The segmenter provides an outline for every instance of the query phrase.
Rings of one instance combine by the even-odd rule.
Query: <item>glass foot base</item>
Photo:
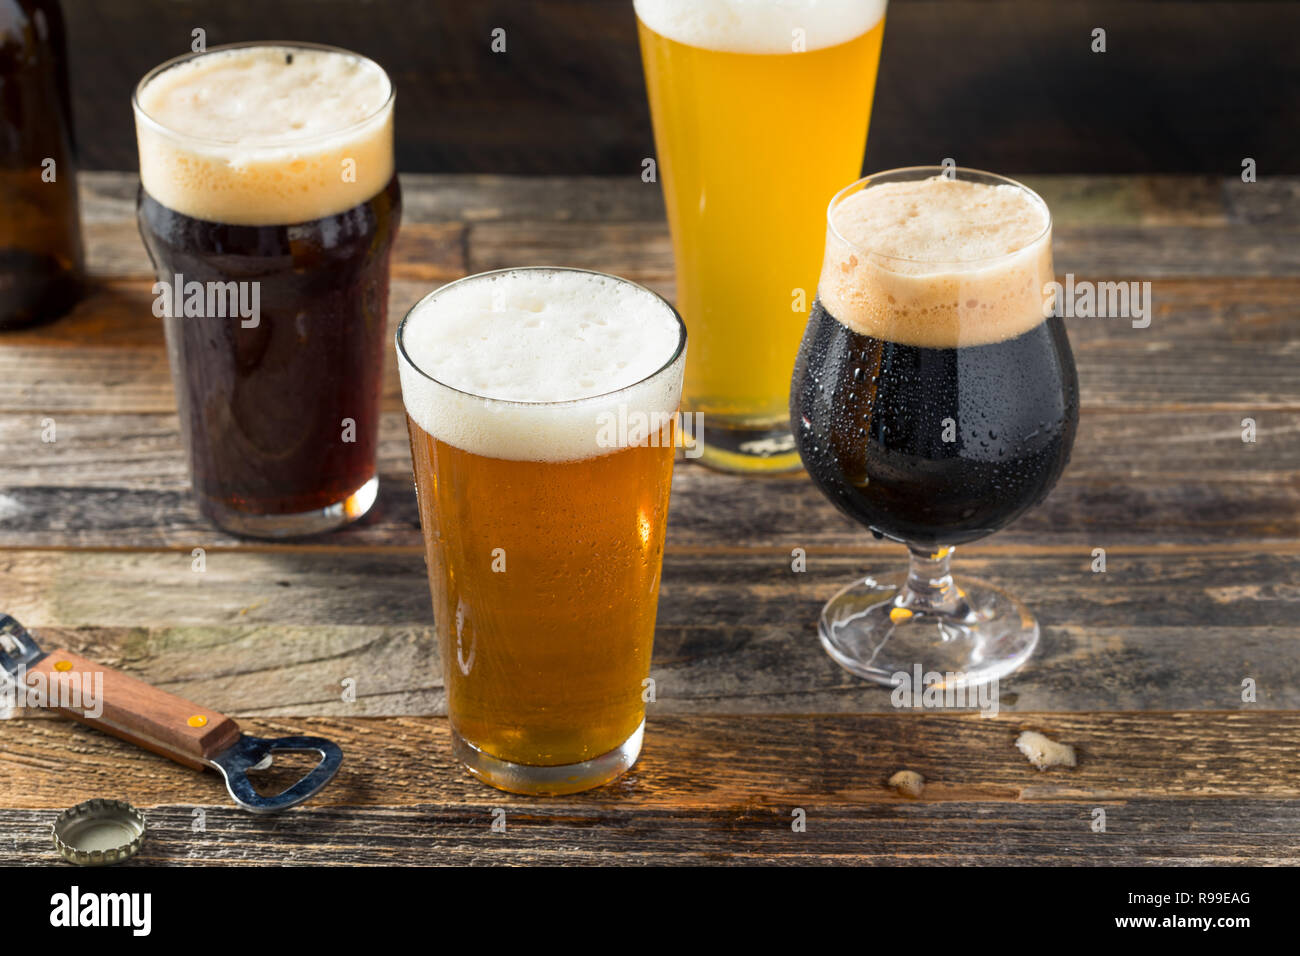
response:
[[[454,754],[473,775],[494,787],[508,792],[531,795],[557,795],[575,793],[601,786],[619,777],[633,765],[640,754],[645,726],[643,720],[633,733],[618,747],[593,759],[579,763],[553,766],[539,766],[514,763],[494,757],[472,745],[453,730],[452,737]]]
[[[312,535],[336,529],[358,520],[370,510],[377,498],[379,482],[377,477],[372,477],[355,491],[340,501],[314,511],[289,514],[257,514],[236,510],[210,499],[203,501],[201,506],[204,514],[218,527],[234,534],[255,538],[276,539]]]
[[[1018,601],[985,581],[963,577],[954,586],[955,607],[940,611],[913,600],[916,596],[905,587],[909,579],[907,572],[859,580],[839,592],[825,605],[819,623],[819,637],[828,654],[840,665],[855,674],[888,686],[897,686],[905,680],[915,681],[918,668],[925,682],[940,688],[980,685],[1002,677],[1019,667],[1034,651],[1040,632],[1034,616]]]
[[[705,412],[703,416],[702,447],[698,459],[707,466],[720,471],[743,474],[784,472],[797,470],[803,466],[787,421],[760,424],[725,419]]]

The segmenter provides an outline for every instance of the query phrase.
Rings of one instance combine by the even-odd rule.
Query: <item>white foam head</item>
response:
[[[162,205],[195,218],[238,225],[271,225],[303,222],[339,213],[370,199],[386,186],[393,175],[392,84],[382,69],[372,61],[347,51],[311,46],[263,44],[220,47],[164,64],[141,81],[134,101],[142,185]]]
[[[669,305],[646,289],[615,277],[577,270],[534,268],[487,273],[454,282],[426,297],[410,311],[398,332],[399,373],[406,412],[427,434],[465,451],[502,460],[572,461],[617,451],[602,423],[636,414],[670,416],[678,409],[684,365],[684,328]],[[623,434],[634,444],[635,429]]]
[[[761,54],[793,53],[795,30],[803,30],[804,49],[809,51],[845,43],[871,30],[885,16],[886,0],[633,0],[636,13],[643,24],[658,34],[688,45],[725,52]]]
[[[1031,329],[1044,320],[1048,285],[1053,281],[1050,215],[1042,199],[1025,187],[984,174],[969,174],[977,178],[894,178],[885,173],[838,195],[830,207],[826,252],[818,292],[823,305],[837,320],[860,333],[902,344],[950,348],[1004,341]]]

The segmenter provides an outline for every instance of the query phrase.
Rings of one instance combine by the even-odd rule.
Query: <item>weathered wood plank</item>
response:
[[[1300,276],[1300,229],[1256,224],[1192,227],[1177,225],[1059,225],[1054,227],[1054,260],[1057,273],[1145,280],[1176,278],[1237,276],[1294,278]],[[672,255],[666,225],[651,223],[518,223],[492,221],[471,225],[468,236],[468,258],[470,272],[520,265],[575,265],[638,278],[653,287],[672,276]]]
[[[40,628],[44,640],[125,668],[157,685],[236,716],[280,717],[353,715],[389,717],[447,712],[434,627],[386,625],[236,625]],[[1064,712],[1106,711],[1125,708],[1183,709],[1300,707],[1295,687],[1300,635],[1293,626],[1074,626],[1055,623],[1051,605],[1040,600],[1033,607],[1045,629],[1036,657],[998,688],[998,708],[1012,714],[1052,707]],[[798,600],[784,618],[765,625],[723,625],[712,639],[700,633],[717,610],[707,607],[692,626],[660,624],[651,674],[663,691],[654,711],[663,714],[887,713],[894,709],[889,692],[842,672],[823,654],[814,636],[820,600]],[[1243,703],[1241,681],[1257,681],[1257,700]],[[343,680],[356,681],[356,701],[342,701]],[[411,575],[410,596],[428,600],[415,577]]]
[[[888,693],[840,671],[815,642],[819,606],[852,575],[901,567],[901,548],[877,543],[835,512],[803,475],[754,482],[683,465],[677,473],[653,669],[657,687],[644,758],[632,774],[602,792],[551,802],[505,796],[471,781],[450,758],[445,711],[393,358],[389,355],[380,454],[383,489],[377,513],[357,528],[308,542],[255,547],[206,527],[188,494],[159,322],[152,316],[148,266],[134,228],[134,175],[106,173],[82,181],[94,292],[62,322],[0,337],[0,600],[50,646],[60,643],[243,718],[251,733],[319,732],[340,739],[350,758],[340,779],[313,806],[271,823],[231,809],[218,782],[45,714],[0,724],[0,807],[0,859],[47,863],[51,812],[91,795],[125,796],[150,809],[154,830],[144,862],[340,863],[450,862],[819,862],[1296,863],[1300,681],[1300,418],[1296,301],[1300,299],[1300,177],[1249,184],[1209,177],[1033,177],[1055,214],[1058,271],[1081,278],[1154,280],[1152,326],[1136,330],[1125,320],[1070,320],[1085,408],[1072,468],[1046,503],[1007,531],[958,553],[957,571],[992,579],[1026,599],[1045,629],[1035,658],[999,686],[1000,717],[894,710]],[[672,262],[658,189],[633,177],[578,179],[406,177],[406,226],[396,251],[389,327],[429,288],[472,269],[543,262],[618,271],[672,295]],[[1026,726],[1077,746],[1081,766],[1039,775],[1010,745]],[[929,778],[925,799],[904,803],[883,782],[904,765]],[[210,839],[191,833],[192,806],[207,808]],[[508,834],[490,833],[491,810],[508,808]],[[790,833],[792,808],[808,810],[809,833]],[[808,550],[807,573],[790,572],[791,548]],[[1108,833],[1091,832],[1093,807],[1107,807]],[[1092,573],[1092,548],[1107,548],[1107,573]],[[208,548],[206,572],[191,571],[193,546]],[[1242,418],[1258,421],[1257,443],[1241,442]],[[340,699],[343,679],[357,680],[357,702]],[[47,417],[59,431],[54,444],[39,440]],[[1244,679],[1257,684],[1257,701],[1241,701]]]
[[[672,278],[672,258],[659,188],[636,177],[557,177],[407,176],[404,225],[394,256],[394,277],[443,281],[461,274],[517,265],[562,264],[604,269],[663,286]],[[1288,200],[1300,189],[1300,177],[1253,184],[1199,177],[1028,177],[1027,182],[1042,193],[1053,210],[1056,266],[1059,272],[1145,279],[1203,276],[1299,276],[1298,218]],[[136,231],[133,174],[97,174],[82,188],[89,208],[85,228],[90,274],[110,278],[152,278],[152,271]]]
[[[633,771],[611,786],[578,797],[539,799],[501,794],[470,779],[451,759],[445,721],[436,718],[245,721],[246,729],[266,736],[299,731],[336,738],[349,756],[337,780],[309,805],[270,822],[231,808],[216,775],[196,773],[67,721],[25,720],[5,724],[0,753],[0,805],[0,844],[18,863],[47,862],[50,815],[90,795],[124,797],[149,812],[152,834],[142,862],[357,863],[600,861],[606,851],[647,862],[802,861],[991,863],[1296,862],[1300,823],[1295,814],[1298,714],[1027,714],[992,717],[932,713],[854,717],[650,718],[644,756]],[[1036,729],[1077,747],[1079,767],[1040,773],[1012,745],[1021,729]],[[921,772],[928,782],[921,801],[904,800],[885,785],[889,775],[903,767]],[[1106,833],[1092,832],[1093,809],[1106,810]],[[791,831],[795,808],[807,814],[807,832]],[[206,831],[192,832],[195,807],[204,808]],[[490,829],[497,809],[505,809],[505,834]]]
[[[1095,175],[1091,176],[1028,175],[1014,177],[1039,193],[1047,204],[1057,227],[1088,225],[1223,225],[1227,223],[1221,178],[1208,176],[1163,176]]]
[[[0,340],[0,413],[36,413],[42,416],[61,412],[148,413],[174,412],[175,406],[161,320],[152,314],[153,300],[148,279],[94,282],[90,293],[71,314],[53,324],[7,333]],[[391,281],[387,338],[393,334],[407,310],[442,281],[437,279],[397,279]],[[401,408],[395,353],[385,350],[384,398],[388,408]]]
[[[1239,177],[1186,174],[1146,175],[1056,175],[1017,176],[1042,196],[1052,210],[1054,222],[1061,226],[1096,225],[1186,225],[1219,226],[1231,223],[1265,223],[1300,229],[1300,176],[1264,176],[1256,183],[1242,183]],[[641,181],[638,168],[625,175],[539,176],[401,173],[404,224],[478,222],[497,220],[520,222],[662,222],[665,214],[660,184]],[[133,171],[83,171],[78,178],[83,218],[87,223],[134,222],[138,175]]]
[[[1300,533],[1300,474],[1252,483],[1236,479],[1142,478],[1091,479],[1067,474],[1042,504],[978,546],[993,551],[1028,547],[1071,548],[1085,552],[1094,547],[1143,548],[1257,541],[1262,548],[1293,541]],[[327,551],[376,549],[416,551],[421,547],[414,492],[409,473],[385,474],[374,510],[360,522],[328,535],[290,543],[256,545],[215,528],[201,516],[190,492],[180,487],[159,490],[113,487],[20,486],[0,490],[0,546],[22,548],[250,548]],[[678,468],[667,543],[670,549],[699,551],[757,548],[788,552],[794,546],[857,550],[871,546],[867,530],[839,514],[804,474],[760,481],[713,474],[699,465]]]
[[[1257,442],[1242,442],[1241,412],[1084,412],[1070,468],[1046,503],[984,544],[995,549],[1037,545],[1105,547],[1259,539],[1292,539],[1300,534],[1300,417],[1287,411],[1254,412]],[[0,417],[0,446],[10,449],[0,468],[0,547],[239,547],[240,540],[216,531],[201,518],[190,494],[184,456],[174,415],[106,415],[55,412]],[[669,548],[768,547],[857,547],[866,543],[864,531],[839,515],[803,475],[757,481],[721,475],[683,461],[676,472]],[[382,547],[417,549],[420,545],[404,417],[399,410],[382,415],[379,448],[381,499],[376,513],[358,526],[311,542],[319,548]],[[56,441],[46,441],[52,422]]]
[[[125,866],[236,866],[625,865],[700,866],[738,865],[837,866],[1294,866],[1300,858],[1294,848],[1299,835],[1292,800],[1180,800],[1137,798],[1124,802],[1003,804],[995,811],[982,804],[879,804],[849,811],[828,807],[810,817],[806,833],[790,833],[791,810],[743,808],[689,813],[675,808],[625,815],[585,802],[546,812],[525,809],[507,813],[505,833],[491,831],[495,805],[455,808],[427,805],[394,809],[297,808],[290,818],[266,818],[218,805],[203,806],[205,832],[194,833],[196,807],[164,805],[149,809],[150,834],[141,855]],[[59,861],[48,840],[54,810],[0,810],[0,860],[11,865],[49,866]],[[1097,806],[1105,808],[1114,830],[1085,837]]]
[[[1257,423],[1257,442],[1242,442],[1242,412],[1084,413],[1071,466],[1045,502],[985,543],[995,548],[1035,545],[1106,547],[1220,542],[1226,540],[1293,540],[1300,535],[1300,422],[1292,412],[1247,410]],[[241,546],[241,540],[215,530],[202,519],[188,489],[183,455],[170,416],[97,416],[54,413],[10,416],[0,428],[0,439],[12,452],[0,471],[0,545],[12,547],[180,548]],[[669,548],[766,547],[861,547],[868,535],[837,513],[803,473],[759,481],[718,474],[686,461],[676,471]],[[381,493],[375,511],[359,524],[309,543],[316,548],[374,547],[419,548],[418,524],[402,413],[390,411],[381,418]],[[51,421],[57,441],[45,442]]]
[[[1134,328],[1127,319],[1071,319],[1067,322],[1074,346],[1084,408],[1149,409],[1213,407],[1248,415],[1270,409],[1300,410],[1300,342],[1296,338],[1295,302],[1300,299],[1300,279],[1160,279],[1152,283],[1153,314],[1149,328]],[[175,409],[160,323],[152,314],[152,298],[147,280],[101,282],[69,317],[47,326],[5,334],[0,341],[0,411],[46,414],[62,411],[163,412]],[[608,249],[601,261],[587,261],[600,253],[585,252],[577,259],[563,260],[536,247],[533,260],[588,265],[625,274],[671,295],[671,272],[640,260],[611,263]],[[437,279],[395,279],[392,283],[389,312],[390,333],[417,300],[440,283]],[[394,355],[387,354],[384,394],[387,409],[401,408]],[[521,252],[511,260],[514,265],[526,261]]]
[[[1255,183],[1244,183],[1237,180],[1227,180],[1224,185],[1223,194],[1229,221],[1246,223],[1296,226],[1300,221],[1300,177],[1266,177]]]
[[[505,221],[610,222],[662,222],[666,216],[660,184],[643,182],[636,173],[622,176],[520,176],[445,174],[404,174],[401,179],[404,192],[404,220],[417,223]]]
[[[672,290],[673,258],[666,222],[607,223],[500,222],[490,221],[470,225],[468,233],[468,270],[472,273],[516,266],[561,265],[593,269],[633,279],[667,296]]]
[[[577,801],[629,809],[806,806],[812,808],[906,803],[886,783],[897,769],[914,769],[927,779],[921,803],[1127,800],[1139,797],[1300,798],[1300,756],[1294,746],[1300,715],[1295,712],[1111,714],[1021,713],[994,717],[940,712],[825,716],[659,717],[652,711],[648,719],[644,754],[633,773],[587,797],[532,799],[500,793],[477,782],[452,758],[447,721],[437,717],[244,719],[240,727],[261,737],[303,733],[329,737],[355,757],[316,801],[319,806],[398,807],[425,804],[523,804],[540,810]],[[192,772],[157,756],[70,721],[18,719],[5,723],[0,761],[7,769],[68,760],[79,772],[50,775],[0,774],[0,804],[25,808],[61,808],[87,788],[120,795],[140,804],[224,804],[224,788],[214,774]],[[1017,735],[1028,728],[1075,747],[1078,767],[1038,771],[1013,746]]]
[[[1148,280],[1164,278],[1205,276],[1300,277],[1300,234],[1295,228],[1253,223],[1220,227],[1199,227],[1138,225],[1134,226],[1064,226],[1053,230],[1054,261],[1057,272]]]
[[[5,609],[27,624],[48,647],[57,643],[221,710],[238,714],[394,715],[442,712],[444,700],[424,563],[421,554],[211,551],[200,574],[186,552],[7,552],[0,553],[0,587]],[[1089,553],[958,553],[957,572],[993,580],[1023,598],[1040,620],[1044,634],[1033,660],[1001,684],[1000,707],[1017,710],[1251,710],[1259,707],[1300,709],[1300,550],[1283,553],[1203,550],[1108,553],[1106,573],[1094,573]],[[825,655],[816,639],[816,620],[824,602],[855,575],[900,570],[905,558],[898,547],[879,547],[860,554],[825,553],[810,545],[805,573],[792,572],[788,553],[666,554],[653,664],[660,713],[835,713],[891,711],[890,692],[845,673]],[[355,679],[357,703],[342,701],[342,681]],[[1255,682],[1256,702],[1243,702],[1243,680]]]
[[[458,228],[464,223],[489,221],[622,222],[663,223],[665,211],[659,183],[643,183],[638,176],[511,176],[472,174],[404,174],[400,176],[403,193],[402,230],[434,226]],[[137,173],[130,172],[85,171],[78,178],[90,267],[99,274],[113,275],[113,262],[131,263],[128,275],[148,275],[148,261],[136,230]],[[1062,196],[1080,195],[1084,180],[1076,178],[1060,183],[1056,188]],[[416,247],[406,245],[395,251],[400,264],[416,263]],[[1117,177],[1112,188],[1133,188]]]
[[[442,282],[465,274],[465,227],[457,223],[403,223],[392,254],[391,275],[396,278],[415,279]],[[93,277],[111,280],[137,279],[151,285],[155,275],[133,218],[129,221],[88,221],[83,231],[87,257],[87,271]]]
[[[1300,469],[1300,416],[1290,412],[1267,412],[1256,417],[1256,442],[1243,442],[1239,417],[1228,411],[1150,411],[1144,414],[1098,410],[1085,410],[1068,471],[1071,479],[1228,481],[1238,483],[1286,484]],[[54,415],[56,441],[44,441],[43,416],[14,414],[0,417],[0,445],[12,453],[0,462],[0,487],[91,488],[182,490],[189,488],[183,451],[175,414],[92,414],[72,412]],[[400,483],[409,477],[411,468],[404,413],[399,408],[380,415],[379,469],[381,476]]]

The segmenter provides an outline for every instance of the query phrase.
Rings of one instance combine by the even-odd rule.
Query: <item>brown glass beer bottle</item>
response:
[[[80,293],[84,267],[73,147],[64,22],[57,0],[0,0],[0,330],[52,320],[70,309]]]

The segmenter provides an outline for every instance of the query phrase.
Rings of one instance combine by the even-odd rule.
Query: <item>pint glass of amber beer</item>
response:
[[[603,274],[571,269],[529,268],[480,274],[446,285],[416,304],[398,329],[396,345],[455,753],[471,772],[497,788],[529,794],[570,793],[607,783],[632,765],[640,752],[673,460],[675,429],[685,358],[685,327],[669,304],[640,286]]]
[[[204,514],[225,530],[258,537],[294,536],[329,530],[362,516],[375,501],[378,418],[386,331],[389,254],[400,218],[400,193],[393,162],[393,86],[384,71],[370,60],[333,47],[281,43],[229,45],[172,60],[147,74],[133,96],[141,174],[137,222],[157,273],[154,312],[164,319],[171,369],[195,493]]]
[[[676,268],[676,302],[691,331],[692,343],[685,382],[684,409],[703,414],[702,462],[736,472],[788,470],[800,466],[786,412],[789,379],[818,280],[824,228],[821,212],[834,192],[861,172],[884,28],[884,0],[635,0],[644,68]]]

